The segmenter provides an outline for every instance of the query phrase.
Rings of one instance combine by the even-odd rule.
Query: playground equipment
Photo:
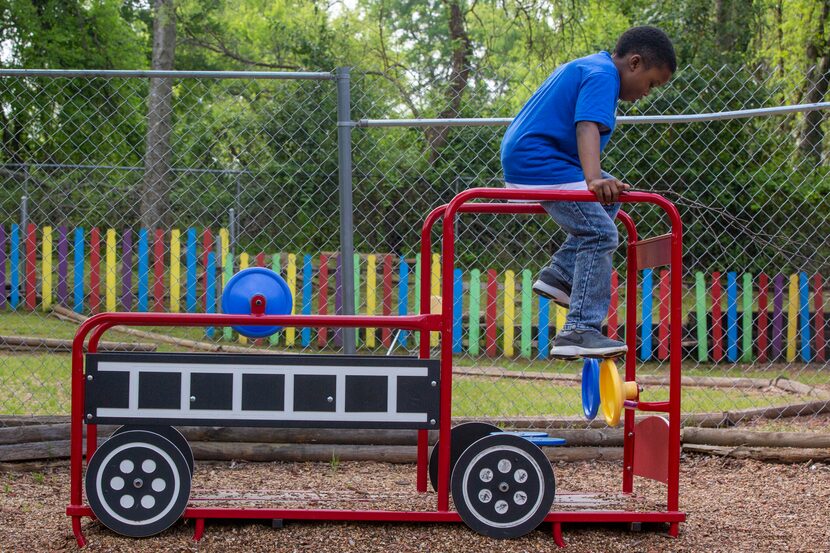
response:
[[[670,399],[656,403],[639,400],[634,355],[626,356],[624,382],[612,361],[586,367],[582,408],[590,419],[601,409],[609,425],[624,420],[624,447],[620,509],[610,509],[606,494],[583,494],[574,500],[556,487],[552,468],[540,446],[560,445],[562,441],[542,435],[508,433],[486,424],[451,426],[453,297],[444,293],[440,313],[431,313],[429,279],[421,280],[421,314],[405,316],[331,316],[292,315],[281,280],[263,272],[240,273],[228,283],[226,314],[158,313],[101,313],[82,323],[73,341],[70,483],[70,500],[67,510],[78,545],[85,545],[80,518],[93,515],[110,529],[128,536],[149,536],[164,530],[181,517],[195,520],[194,540],[201,539],[207,518],[349,520],[427,522],[462,521],[479,533],[496,538],[520,537],[544,521],[552,523],[554,542],[564,547],[561,524],[595,522],[668,523],[671,536],[677,536],[685,514],[679,510],[681,311],[682,229],[678,212],[668,200],[655,194],[632,192],[621,195],[622,203],[654,203],[668,214],[671,233],[639,241],[632,219],[622,211],[618,216],[628,231],[628,257],[626,342],[631,353],[636,348],[636,276],[639,269],[668,265],[671,271]],[[210,507],[189,497],[193,464],[189,445],[173,427],[178,425],[368,428],[412,429],[418,435],[416,496],[435,499],[434,509],[373,510],[267,507]],[[97,353],[97,345],[107,329],[120,324],[138,326],[232,326],[250,337],[264,336],[282,327],[367,327],[411,330],[421,333],[419,358],[309,355]],[[421,239],[422,272],[431,275],[431,229],[443,216],[443,290],[452,290],[454,261],[454,221],[459,213],[544,214],[538,201],[597,201],[592,192],[527,191],[483,188],[467,190],[426,216]],[[632,495],[635,475],[666,483],[665,508],[642,504]],[[97,427],[100,423],[125,425],[98,448]],[[440,333],[440,359],[430,359],[430,332]],[[428,430],[437,430],[438,440],[429,458]],[[667,413],[635,420],[635,411]],[[84,423],[86,427],[86,477],[84,473]],[[428,492],[428,476],[436,493]]]

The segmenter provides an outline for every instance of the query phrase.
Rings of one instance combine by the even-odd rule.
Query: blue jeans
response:
[[[620,207],[619,203],[604,205],[598,202],[581,202],[561,201],[557,202],[541,202],[542,206],[550,215],[568,234],[567,239],[553,256],[550,266],[545,271],[553,271],[558,278],[572,284],[568,317],[562,331],[591,330],[601,331],[603,322],[610,306],[611,286],[612,256],[619,242],[615,218]]]

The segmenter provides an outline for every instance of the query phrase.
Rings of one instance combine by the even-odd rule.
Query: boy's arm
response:
[[[603,203],[615,203],[618,199],[619,193],[629,189],[629,185],[625,184],[614,178],[603,178],[600,166],[600,133],[598,124],[591,121],[579,121],[576,125],[576,132],[578,152],[588,190],[594,192],[599,200]]]

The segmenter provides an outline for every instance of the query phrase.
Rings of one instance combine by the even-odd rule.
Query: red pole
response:
[[[713,350],[713,361],[720,362],[723,357],[722,336],[723,334],[722,325],[721,295],[720,272],[712,272],[712,286],[711,290],[712,298],[712,328]]]
[[[100,311],[101,298],[100,291],[100,233],[97,227],[91,228],[90,247],[90,310],[93,315]]]
[[[611,301],[609,311],[607,329],[608,327],[608,337],[614,340],[618,340],[618,306],[619,296],[618,289],[619,285],[618,280],[618,274],[616,270],[612,270],[611,279]]]
[[[669,270],[661,270],[660,275],[660,296],[659,316],[658,341],[658,357],[661,361],[667,359],[669,355],[669,300]]]
[[[764,273],[759,273],[759,280],[758,303],[758,325],[757,338],[758,362],[767,362],[768,338],[767,334],[768,324],[768,315],[767,311],[768,305],[768,276]]]
[[[487,282],[487,301],[485,317],[486,326],[485,329],[486,355],[489,357],[496,357],[497,354],[496,341],[497,295],[497,272],[493,269],[489,269],[487,272],[488,277]]]
[[[163,299],[164,295],[164,242],[163,244],[164,232],[160,229],[156,229],[155,233],[154,248],[154,287],[153,291],[154,299],[153,311],[158,312],[164,311]]]
[[[36,308],[36,258],[37,254],[36,250],[37,246],[36,239],[36,226],[30,223],[27,227],[26,232],[26,265],[25,269],[26,289],[25,295],[26,299],[26,305],[28,309],[33,310]]]
[[[321,253],[318,280],[319,291],[318,300],[318,313],[321,315],[327,315],[328,299],[328,256]],[[318,330],[318,347],[323,348],[327,345],[327,327],[320,327]]]
[[[826,360],[825,347],[826,346],[824,322],[823,280],[821,274],[816,274],[814,277],[814,286],[815,290],[814,295],[815,317],[815,337],[816,357],[817,361],[823,362]]]
[[[392,254],[385,254],[383,257],[383,283],[382,287],[383,293],[382,307],[384,316],[390,316],[392,313]],[[383,346],[388,349],[391,344],[391,330],[388,328],[382,328],[381,333]]]

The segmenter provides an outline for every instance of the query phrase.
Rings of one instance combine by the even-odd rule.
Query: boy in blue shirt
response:
[[[676,69],[676,57],[671,41],[662,30],[645,26],[630,29],[619,37],[613,54],[602,52],[572,61],[557,68],[527,102],[508,128],[502,143],[501,158],[507,187],[537,190],[590,190],[596,194],[598,202],[542,202],[542,206],[569,235],[534,284],[533,291],[569,309],[566,323],[555,338],[551,352],[554,357],[616,357],[626,353],[627,345],[602,335],[601,326],[610,306],[612,255],[618,244],[618,234],[614,220],[619,207],[618,195],[630,187],[600,169],[600,154],[608,142],[615,126],[615,113],[618,100],[635,101],[646,96],[655,88],[667,83]]]

